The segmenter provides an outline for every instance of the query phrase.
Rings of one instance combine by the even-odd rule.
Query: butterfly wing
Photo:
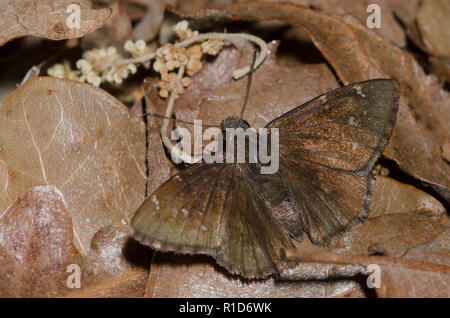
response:
[[[368,199],[370,178],[369,174],[375,162],[383,150],[391,134],[395,119],[399,93],[392,80],[378,79],[354,84],[331,91],[300,106],[269,123],[266,128],[279,128],[280,175],[293,203],[303,222],[303,226],[315,243],[325,243],[331,235],[341,231],[353,220],[366,216],[368,212]]]
[[[232,273],[239,274],[245,277],[262,277],[276,272],[276,266],[281,260],[281,249],[292,245],[284,231],[272,218],[263,201],[251,183],[246,165],[222,164],[198,164],[185,169],[173,177],[156,190],[137,211],[131,222],[136,239],[159,250],[188,254],[206,254],[214,257],[216,261]]]

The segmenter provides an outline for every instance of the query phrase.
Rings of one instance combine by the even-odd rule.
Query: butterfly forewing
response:
[[[226,164],[200,164],[189,167],[170,179],[151,195],[134,216],[131,223],[135,238],[160,250],[191,254],[207,254],[213,257],[230,272],[247,277],[262,277],[276,272],[276,266],[281,260],[281,250],[291,244],[282,228],[274,221],[259,194],[255,189],[245,165]]]
[[[291,199],[291,203],[298,213],[305,229],[315,243],[325,243],[333,235],[340,232],[352,222],[367,215],[370,178],[369,173],[384,147],[391,134],[397,109],[398,92],[392,80],[381,79],[363,82],[347,86],[327,93],[285,114],[268,124],[267,128],[279,128],[280,175],[285,188]]]
[[[281,159],[293,157],[324,165],[332,168],[349,171],[364,175],[369,171],[383,149],[391,133],[395,117],[398,95],[397,91],[392,80],[378,79],[354,84],[331,91],[285,114],[274,120],[265,127],[270,128],[279,128],[280,136],[280,155]]]
[[[133,218],[131,224],[134,229],[137,238],[147,244],[162,250],[177,250],[188,253],[204,252],[218,248],[221,244],[223,233],[223,205],[218,204],[224,200],[229,182],[230,174],[225,171],[226,165],[194,165],[171,178],[154,192],[139,209]]]

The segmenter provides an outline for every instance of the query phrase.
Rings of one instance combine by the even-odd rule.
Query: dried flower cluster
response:
[[[83,58],[76,62],[76,70],[72,70],[67,62],[64,64],[56,64],[49,68],[47,72],[50,76],[73,79],[82,82],[87,82],[98,87],[102,83],[106,82],[120,84],[131,74],[137,73],[137,65],[132,63],[126,64],[116,63],[124,60],[124,57],[119,53],[117,51],[115,47],[107,47],[109,48],[94,49],[84,52]],[[110,65],[112,67],[104,68],[105,65]]]
[[[173,91],[177,84],[176,80],[177,76],[175,70],[184,65],[187,76],[181,80],[182,87],[177,90],[177,97],[183,93],[183,88],[189,85],[190,81],[189,76],[193,76],[202,68],[202,64],[201,60],[205,54],[214,55],[218,54],[224,43],[218,40],[207,40],[199,44],[192,44],[188,47],[178,46],[174,44],[167,44],[157,50],[155,61],[153,65],[153,69],[161,74],[161,80],[159,83],[161,97],[166,98],[170,95],[168,94]],[[181,21],[174,26],[173,30],[180,41],[185,41],[190,39],[199,35],[198,31],[192,31],[189,27],[187,21]]]
[[[152,49],[148,46],[144,40],[138,40],[135,42],[129,40],[127,41],[126,41],[124,45],[124,49],[134,58],[139,58],[144,56],[150,53]],[[147,70],[150,66],[150,61],[147,61],[142,63]]]
[[[47,72],[51,76],[70,79],[89,83],[98,86],[106,82],[120,84],[131,74],[135,73],[140,65],[149,68],[152,59],[156,59],[153,63],[153,69],[160,74],[160,97],[167,98],[177,85],[177,79],[176,70],[183,66],[187,75],[181,79],[181,86],[177,92],[177,97],[183,93],[183,87],[189,86],[191,76],[197,73],[202,67],[201,59],[206,55],[217,55],[224,45],[223,41],[214,39],[201,40],[183,45],[183,42],[199,36],[199,32],[190,29],[187,21],[181,21],[174,26],[173,30],[178,39],[175,44],[169,43],[157,49],[154,53],[144,40],[126,41],[123,49],[132,56],[128,60],[113,47],[94,49],[84,52],[82,58],[76,62],[76,70],[71,69],[69,61],[65,61],[61,64],[56,64],[49,68]]]

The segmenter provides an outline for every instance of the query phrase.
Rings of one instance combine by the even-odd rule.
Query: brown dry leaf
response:
[[[246,2],[245,4],[236,4],[226,7],[223,11],[215,10],[212,14],[216,16],[227,16],[233,19],[250,19],[265,20],[280,19],[304,29],[318,48],[335,69],[337,74],[345,84],[376,78],[392,78],[399,83],[402,95],[393,136],[388,145],[385,154],[396,161],[404,171],[427,183],[450,203],[450,166],[440,156],[442,144],[450,138],[450,132],[448,128],[450,103],[449,93],[444,91],[433,75],[427,75],[411,55],[391,44],[353,19],[343,19],[287,3]]]
[[[421,37],[422,41],[431,54],[437,56],[450,57],[450,2],[446,0],[422,0],[417,17],[417,24]]]
[[[36,187],[25,193],[0,216],[0,297],[52,297],[60,295],[60,290],[68,290],[66,283],[67,276],[66,269],[69,264],[76,264],[79,260],[77,251],[72,243],[72,228],[71,217],[62,193],[53,185]]]
[[[312,7],[315,9],[323,11],[331,15],[339,15],[337,16],[352,15],[361,23],[365,25],[368,17],[372,13],[367,11],[369,4],[377,4],[380,6],[382,21],[381,28],[376,28],[372,30],[398,46],[402,47],[406,46],[406,36],[403,28],[396,18],[397,15],[401,16],[403,21],[409,21],[414,19],[417,12],[418,0],[259,0],[262,2],[276,2],[280,3],[287,2],[305,7]],[[201,9],[212,8],[211,4],[200,8],[192,9],[187,12],[181,10],[182,12],[194,14]],[[237,1],[221,1],[221,5],[231,4],[231,2],[245,2],[249,0],[239,0]]]
[[[82,275],[81,279],[82,283],[81,289],[73,289],[71,293],[65,296],[72,297],[143,297],[145,288],[148,278],[151,255],[151,249],[140,245],[125,234],[112,227],[108,226],[103,228],[96,233],[92,239],[90,252],[88,256],[81,259],[80,264]]]
[[[147,196],[151,194],[163,183],[168,180],[172,173],[176,172],[174,165],[166,155],[165,150],[160,137],[161,119],[151,116],[147,116],[147,143],[148,147],[147,160],[148,173]],[[144,82],[146,112],[150,112],[158,114],[164,113],[164,109],[157,108],[149,97],[150,96],[154,97],[158,96],[157,90],[158,80],[153,81],[149,79],[145,79]]]
[[[427,243],[433,240],[446,230],[446,227],[434,221],[430,218],[417,214],[395,213],[369,218],[363,223],[354,227],[348,232],[341,236],[337,237],[332,241],[331,246],[335,249],[342,251],[347,251],[357,255],[368,255],[378,253],[388,256],[397,257],[403,257],[408,249]]]
[[[404,258],[409,259],[419,260],[433,264],[441,264],[447,267],[447,271],[443,267],[442,270],[426,270],[419,262],[418,266],[410,267],[395,265],[382,265],[381,279],[382,283],[379,289],[376,289],[377,295],[381,297],[450,297],[450,230],[448,229],[430,242],[408,250]]]
[[[153,261],[146,292],[146,297],[252,297],[271,297],[275,298],[282,297],[345,297],[349,295],[364,297],[363,287],[356,281],[344,278],[331,281],[294,281],[269,279],[256,281],[243,281],[238,277],[231,276],[215,265],[214,260],[199,256],[183,256],[157,253]]]
[[[401,183],[391,178],[379,175],[375,177],[373,184],[372,201],[370,209],[371,211],[370,216],[373,217],[384,214],[395,213],[417,213],[431,217],[434,221],[440,221],[446,211],[442,204],[430,195],[410,185]]]
[[[445,82],[450,83],[450,58],[445,58],[431,57],[430,56],[429,61],[432,66],[434,72],[442,82],[447,81]]]
[[[421,215],[392,214],[373,218],[361,225],[357,226],[341,237],[335,239],[332,243],[333,253],[321,251],[314,253],[300,249],[286,251],[287,258],[301,262],[297,267],[309,266],[309,262],[320,264],[330,263],[334,266],[354,266],[360,268],[361,273],[368,274],[366,266],[373,264],[380,266],[381,272],[381,286],[375,290],[380,297],[448,297],[450,293],[448,286],[450,281],[450,251],[449,228],[439,224]],[[386,256],[369,256],[376,253]]]
[[[133,40],[132,28],[132,24],[124,5],[118,0],[116,0],[109,5],[112,11],[110,16],[107,20],[104,26],[95,31],[84,36],[81,40],[81,45],[84,50],[103,47],[112,46],[122,49],[123,46],[126,40]]]
[[[170,0],[143,0],[142,3],[146,5],[146,13],[138,23],[134,26],[133,30],[133,34],[136,39],[142,39],[145,41],[149,41],[154,39],[158,35],[164,16],[164,12],[166,4],[172,4],[176,1]]]
[[[128,231],[128,221],[145,197],[146,176],[145,171],[145,126],[139,118],[128,111],[125,106],[103,90],[87,84],[47,77],[38,77],[28,81],[7,97],[0,108],[0,207],[0,211],[4,211],[23,193],[33,186],[52,184],[57,187],[61,192],[72,216],[74,231],[74,243],[83,255],[88,255],[92,236],[101,228],[108,225],[113,225],[123,231]]]
[[[404,6],[409,4],[401,3],[397,0],[335,0],[311,0],[310,3],[315,8],[325,11],[329,14],[344,15],[352,15],[361,23],[365,25],[368,18],[371,12],[367,13],[367,9],[370,4],[378,4],[381,11],[381,28],[374,28],[373,31],[401,47],[406,46],[406,35],[401,25],[397,21],[394,15],[395,10],[402,10]]]
[[[63,296],[78,297],[98,297],[113,296],[117,297],[142,296],[148,274],[148,261],[145,257],[150,251],[127,240],[127,236],[113,228],[104,228],[96,233],[92,241],[92,249],[86,258],[82,257],[72,243],[73,234],[71,217],[62,193],[53,185],[33,187],[26,192],[3,213],[0,220],[0,297],[59,297]],[[73,282],[71,275],[75,273],[74,265],[79,266],[81,277],[81,288],[70,288],[67,282]]]
[[[0,46],[12,39],[28,35],[31,36],[41,37],[53,40],[58,40],[83,37],[86,34],[95,30],[102,26],[111,14],[110,8],[96,9],[92,9],[90,0],[82,0],[76,1],[80,8],[80,28],[70,28],[66,22],[71,13],[67,11],[68,6],[72,4],[73,0],[3,0],[0,6]]]
[[[353,226],[350,230],[334,238],[329,246],[319,246],[312,244],[309,239],[295,244],[298,251],[303,254],[307,254],[312,256],[332,253],[345,256],[347,253],[353,255],[369,255],[377,253],[394,257],[403,257],[408,249],[427,243],[433,240],[446,230],[445,226],[434,221],[431,218],[416,214],[397,213],[392,209],[387,215],[377,211],[372,211],[368,218],[364,223]],[[358,274],[365,274],[364,269],[358,263],[344,262],[311,262],[301,263],[294,267],[285,267],[280,274],[285,279],[327,279],[339,277],[352,277]],[[401,205],[396,199],[392,203],[393,207]]]

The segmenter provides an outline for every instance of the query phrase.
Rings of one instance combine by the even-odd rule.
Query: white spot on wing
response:
[[[181,212],[186,216],[190,215],[189,214],[189,211],[187,209],[183,208],[182,207]]]
[[[348,122],[350,126],[353,126],[358,127],[359,125],[355,120],[353,117],[350,117]]]
[[[358,85],[354,86],[354,87],[356,90],[358,95],[362,96],[364,99],[366,96],[366,95],[362,93],[361,87]]]
[[[157,195],[153,195],[152,197],[152,201],[155,205],[157,211],[158,210],[160,209],[159,204],[159,202],[156,196]]]

